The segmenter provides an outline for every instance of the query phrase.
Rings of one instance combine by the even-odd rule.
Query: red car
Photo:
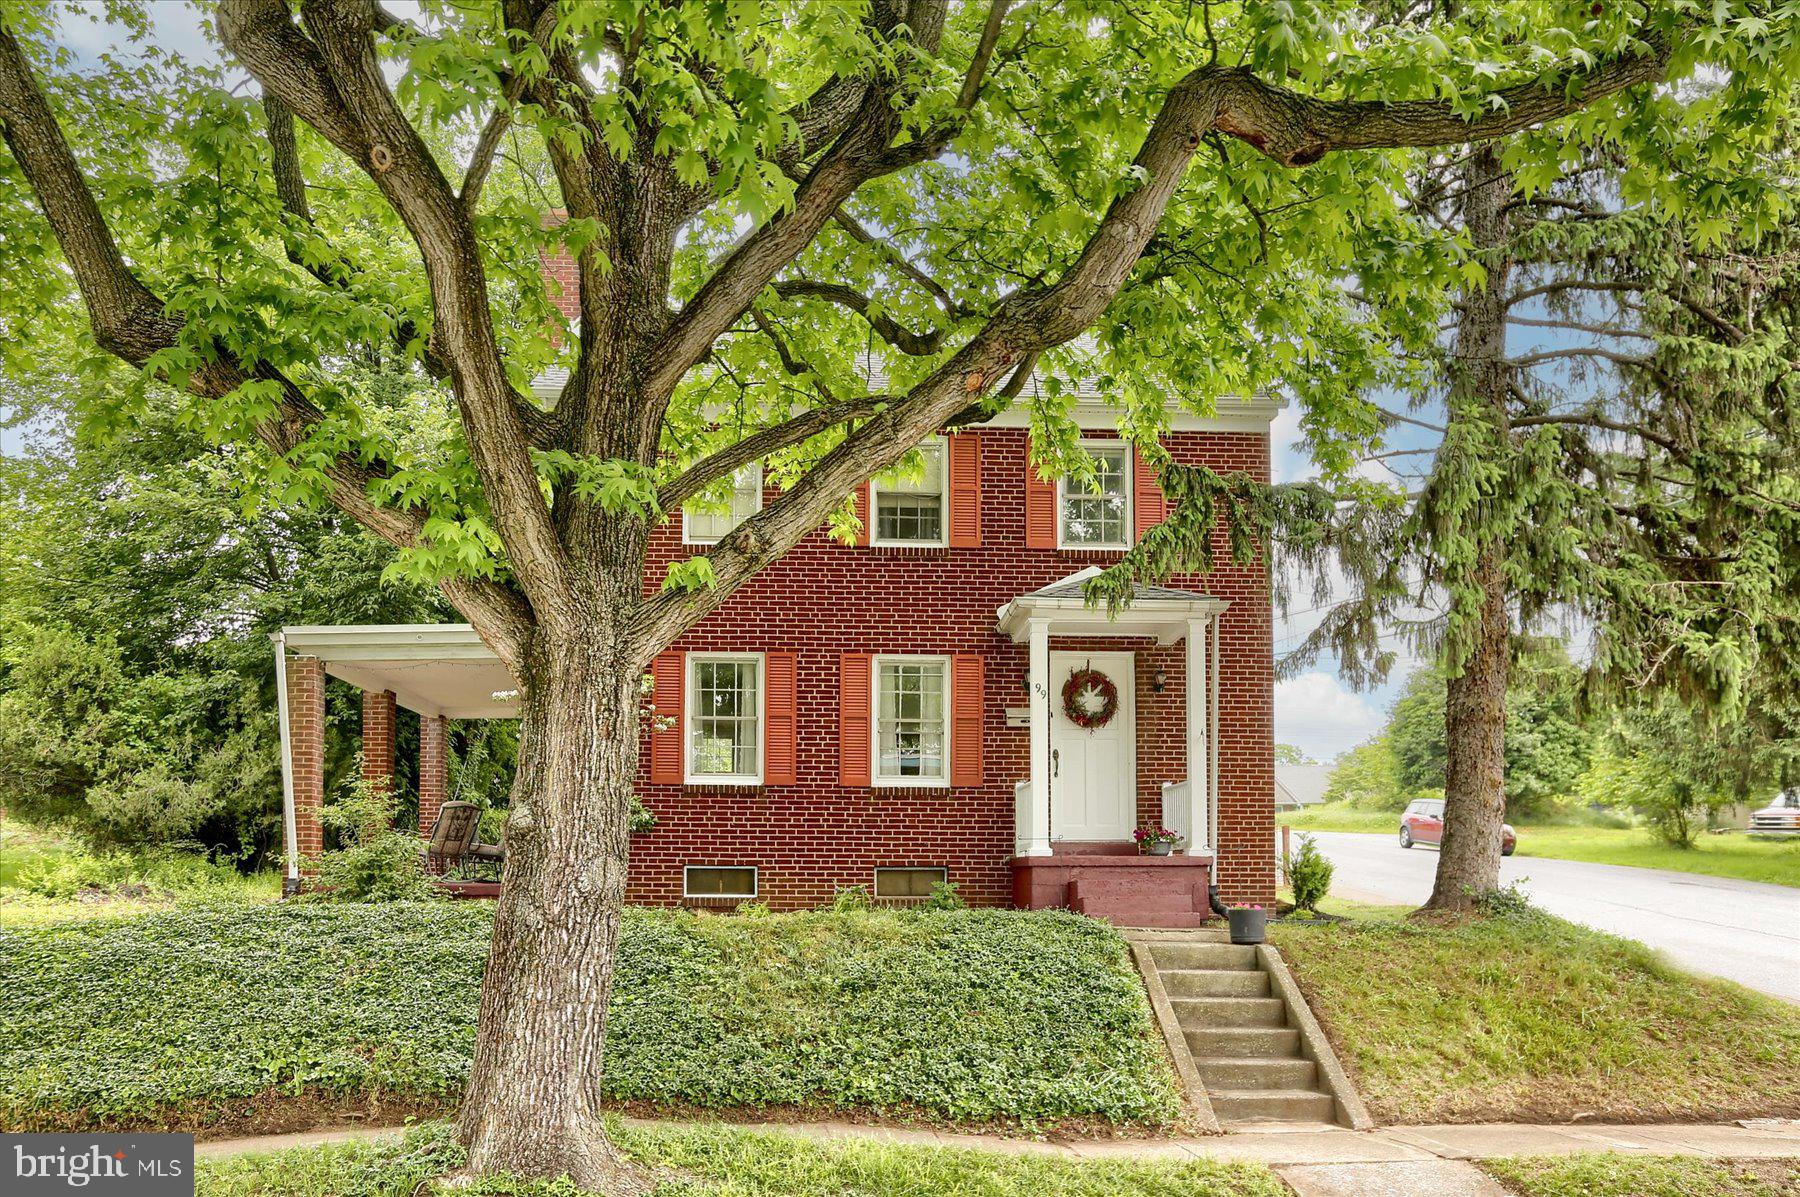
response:
[[[1441,844],[1444,825],[1444,800],[1419,799],[1409,804],[1402,816],[1399,831],[1399,843],[1402,848],[1410,848],[1417,844]],[[1516,832],[1510,824],[1503,824],[1502,856],[1513,855],[1516,845]]]

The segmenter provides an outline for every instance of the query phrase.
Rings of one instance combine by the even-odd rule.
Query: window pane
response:
[[[1129,452],[1124,449],[1090,450],[1096,469],[1092,489],[1085,481],[1066,478],[1062,485],[1062,514],[1063,540],[1066,544],[1122,547],[1130,544],[1127,516],[1129,485]]]
[[[756,870],[752,868],[708,867],[689,867],[686,871],[686,893],[691,896],[755,897],[757,890]]]
[[[878,683],[878,775],[883,778],[944,778],[946,737],[944,692],[945,668],[943,662],[881,662]]]
[[[759,665],[757,661],[704,659],[696,659],[693,666],[692,745],[691,772],[695,775],[756,776],[759,772],[758,738],[759,694]]]
[[[734,473],[729,499],[717,496],[692,500],[683,507],[686,517],[686,539],[693,543],[712,543],[722,538],[761,509],[761,467],[753,462]]]
[[[874,538],[880,541],[916,541],[935,542],[942,539],[943,499],[942,444],[930,441],[919,449],[923,467],[912,471],[900,468],[878,475],[875,482],[876,509],[874,515]]]
[[[876,868],[875,873],[875,897],[880,898],[921,898],[930,896],[933,885],[944,882],[947,876],[945,868]]]

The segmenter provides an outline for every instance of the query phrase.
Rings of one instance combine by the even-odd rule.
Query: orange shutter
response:
[[[1140,541],[1149,529],[1163,522],[1168,515],[1168,504],[1160,486],[1156,472],[1139,448],[1133,447],[1133,498],[1136,538]]]
[[[1034,549],[1056,549],[1056,484],[1041,477],[1036,469],[1028,460],[1025,469],[1026,547]]]
[[[684,780],[683,749],[683,693],[685,664],[683,651],[669,651],[656,656],[651,665],[653,684],[652,700],[658,725],[668,725],[651,733],[650,761],[650,781],[654,784],[682,784]]]
[[[855,544],[860,547],[867,547],[870,543],[872,517],[870,507],[870,485],[866,481],[854,491],[855,512],[860,522],[860,529],[857,534]]]
[[[981,540],[980,502],[981,498],[978,433],[966,432],[948,438],[949,518],[949,545],[961,548],[979,547]]]
[[[765,678],[764,784],[775,786],[795,785],[797,757],[797,659],[793,652],[765,654]]]
[[[984,710],[984,660],[982,656],[958,654],[953,659],[951,729],[951,785],[956,786],[981,786],[984,780],[983,752]]]
[[[872,683],[871,679],[872,655],[864,653],[847,653],[842,655],[840,669],[840,781],[843,786],[866,787],[871,785],[871,766],[873,747],[871,716]]]

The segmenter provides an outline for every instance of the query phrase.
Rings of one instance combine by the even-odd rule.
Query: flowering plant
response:
[[[1137,828],[1133,833],[1134,839],[1140,846],[1157,843],[1179,844],[1185,837],[1169,828],[1159,826],[1153,829],[1148,827]]]

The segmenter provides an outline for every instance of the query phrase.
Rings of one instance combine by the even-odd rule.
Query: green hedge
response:
[[[613,1100],[719,1107],[787,1105],[917,1111],[940,1119],[1042,1122],[1080,1118],[1160,1124],[1179,1118],[1179,1100],[1123,942],[1111,928],[1070,914],[1003,911],[809,913],[749,918],[631,910],[624,921],[605,1087]],[[123,1120],[269,1092],[452,1098],[466,1080],[491,914],[485,903],[212,908],[0,932],[0,1126],[67,1125],[70,1117]]]

